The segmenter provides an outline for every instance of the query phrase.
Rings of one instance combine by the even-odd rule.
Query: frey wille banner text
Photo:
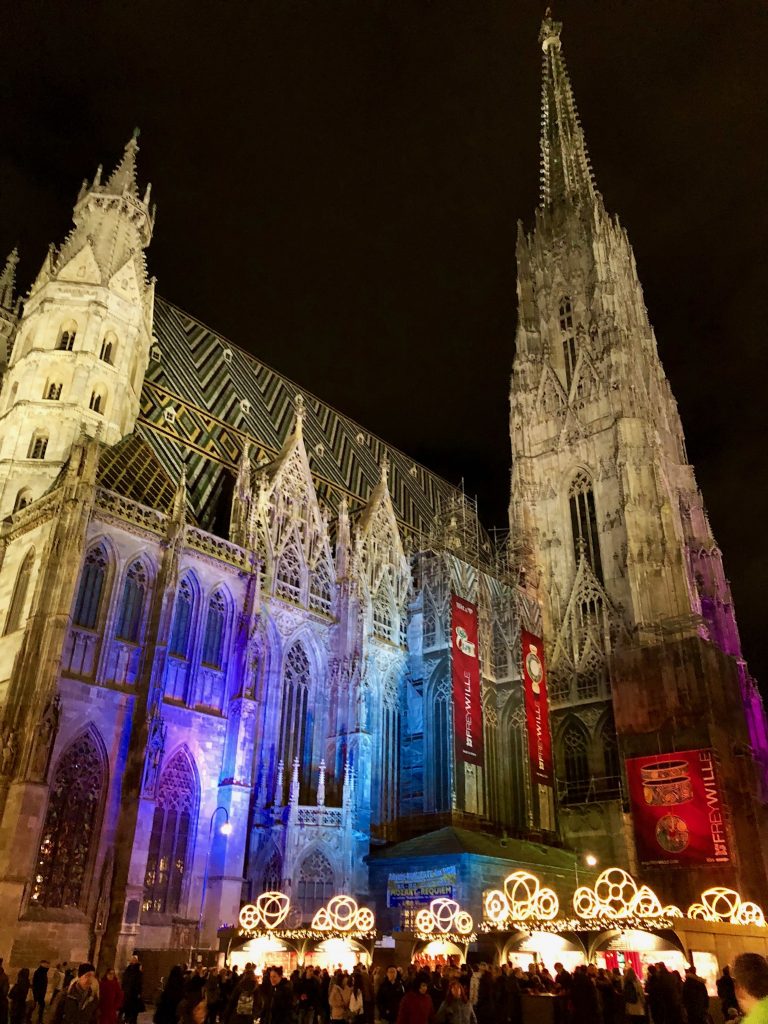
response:
[[[477,606],[452,594],[451,646],[452,680],[456,757],[479,766],[484,764],[478,640]]]
[[[524,698],[529,754],[533,781],[540,784],[553,787],[554,781],[552,758],[547,685],[544,658],[543,641],[538,637],[526,631],[521,632],[524,687]]]
[[[646,864],[675,862],[680,864],[725,863],[730,861],[729,843],[714,754],[711,749],[694,750],[626,759],[627,774],[639,860]]]

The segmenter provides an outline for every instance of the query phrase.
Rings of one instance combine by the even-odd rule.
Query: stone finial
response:
[[[293,761],[292,774],[289,795],[289,801],[292,806],[298,804],[299,796],[299,760],[297,756]]]
[[[280,760],[277,767],[277,771],[275,787],[275,804],[282,804],[284,785],[284,762]]]
[[[319,766],[319,777],[317,795],[317,806],[325,806],[325,797],[326,765],[324,760],[321,760]]]

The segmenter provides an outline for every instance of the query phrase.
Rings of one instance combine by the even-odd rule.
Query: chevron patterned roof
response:
[[[142,392],[138,432],[151,444],[172,479],[178,478],[183,460],[186,468],[191,509],[202,526],[210,529],[216,521],[218,507],[231,490],[232,475],[246,442],[250,444],[252,461],[274,458],[293,422],[295,397],[300,391],[306,402],[304,438],[319,497],[335,510],[342,495],[348,498],[352,511],[366,502],[379,477],[381,459],[385,451],[390,460],[389,485],[396,513],[405,528],[426,533],[439,509],[461,494],[456,488],[312,395],[165,300],[156,299],[153,324],[156,338]]]

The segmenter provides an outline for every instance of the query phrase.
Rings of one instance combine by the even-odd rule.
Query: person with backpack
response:
[[[646,1010],[645,995],[642,985],[633,968],[629,965],[624,972],[623,987],[625,1020],[630,1024],[638,1024],[638,1022],[646,1019]]]
[[[229,1002],[223,1017],[223,1024],[253,1024],[254,1019],[261,1016],[263,1003],[262,994],[256,979],[254,965],[249,963],[244,970],[242,975],[231,995]]]

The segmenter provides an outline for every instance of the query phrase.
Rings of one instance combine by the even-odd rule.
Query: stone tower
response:
[[[102,184],[100,167],[92,183],[83,183],[73,214],[74,227],[59,250],[51,248],[26,300],[15,334],[0,397],[0,518],[39,497],[53,481],[69,455],[73,442],[83,432],[112,445],[132,431],[139,408],[139,399],[151,343],[154,283],[147,278],[144,252],[152,237],[154,214],[149,208],[149,187],[141,198],[136,179],[136,137],[128,142],[121,160],[109,178]],[[13,285],[13,266],[9,263],[1,279],[0,300]]]
[[[512,487],[509,518],[523,568],[540,590],[548,655],[562,827],[567,840],[583,852],[595,852],[602,862],[636,866],[635,847],[626,797],[624,761],[628,756],[713,747],[719,762],[736,849],[760,849],[766,759],[765,720],[761,700],[742,658],[731,593],[685,446],[676,404],[659,358],[628,236],[616,217],[608,213],[595,183],[561,48],[561,25],[547,14],[539,32],[543,55],[540,203],[530,235],[519,226],[517,248],[519,312],[511,397]],[[736,853],[730,866],[702,867],[706,884],[731,884],[766,898],[766,870],[761,857],[741,864]]]
[[[0,386],[7,372],[12,346],[12,341],[15,334],[20,308],[20,300],[16,293],[15,274],[18,261],[18,252],[15,248],[9,255],[0,277]]]

